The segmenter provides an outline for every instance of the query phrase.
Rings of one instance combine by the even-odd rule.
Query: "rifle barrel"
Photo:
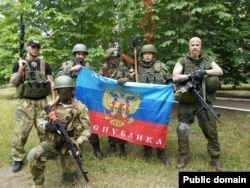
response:
[[[215,114],[215,113],[209,106],[199,93],[196,89],[192,89],[193,93],[198,97],[198,99],[205,109],[205,110],[209,110],[219,123],[220,121],[221,123],[221,121],[218,116],[218,115]]]
[[[25,52],[24,47],[24,43],[25,29],[25,25],[23,23],[23,16],[21,13],[20,18],[20,42],[19,57],[22,58],[23,58],[24,50]]]

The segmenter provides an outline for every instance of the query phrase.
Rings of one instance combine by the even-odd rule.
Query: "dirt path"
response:
[[[30,171],[29,173],[28,168],[26,164],[21,171],[17,173],[13,173],[11,169],[11,166],[7,165],[5,165],[0,168],[0,187],[3,188],[27,188],[32,186],[32,181],[30,175]]]

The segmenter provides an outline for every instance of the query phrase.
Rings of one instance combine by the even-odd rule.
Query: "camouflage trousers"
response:
[[[13,136],[12,145],[12,149],[11,154],[14,161],[23,161],[25,157],[26,153],[24,147],[26,143],[33,126],[37,129],[37,134],[39,138],[40,141],[43,141],[44,137],[44,130],[38,129],[36,120],[40,115],[44,107],[47,103],[47,102],[46,98],[42,99],[18,99],[16,107],[15,118],[15,126]]]
[[[212,113],[208,110],[202,109],[197,115],[198,122],[200,129],[201,127],[202,132],[207,140],[207,150],[209,155],[212,156],[218,156],[220,153],[220,145],[218,140],[218,136],[216,120]],[[178,108],[178,122],[181,123],[187,123],[190,127],[190,124],[194,122],[194,118],[188,122],[186,122],[194,113],[202,107],[201,103],[197,102],[198,103],[179,103]],[[189,150],[188,130],[186,130],[187,132],[186,136],[182,138],[179,134],[178,137],[178,141],[179,153],[180,155],[184,155],[188,154]],[[208,103],[208,104],[213,111],[213,108],[212,103]]]
[[[45,180],[44,173],[46,166],[46,162],[51,159],[53,159],[58,156],[59,156],[63,173],[61,174],[67,173],[78,174],[79,169],[75,160],[66,150],[63,154],[62,152],[55,149],[55,143],[52,141],[42,141],[38,146],[31,149],[29,153],[27,158],[29,162],[29,168],[33,178],[35,185],[43,185]],[[77,177],[78,176],[74,177],[77,178]]]

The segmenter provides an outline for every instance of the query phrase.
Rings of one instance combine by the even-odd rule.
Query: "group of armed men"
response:
[[[126,148],[125,146],[127,141],[108,136],[108,140],[110,147],[106,155],[100,150],[100,142],[98,134],[91,133],[91,123],[89,118],[87,106],[74,98],[74,90],[78,72],[83,67],[93,70],[94,69],[85,59],[88,54],[88,50],[86,45],[79,43],[74,46],[72,51],[73,59],[63,62],[54,80],[50,65],[44,62],[39,55],[41,45],[38,40],[30,40],[26,47],[26,59],[21,59],[14,64],[10,83],[16,87],[16,96],[17,100],[15,116],[15,125],[11,153],[14,163],[12,169],[13,173],[21,170],[26,156],[26,152],[24,148],[32,128],[35,127],[40,141],[39,145],[31,149],[27,156],[30,171],[36,188],[44,187],[45,178],[44,173],[47,160],[59,157],[62,168],[62,181],[64,185],[71,186],[77,179],[79,170],[71,152],[68,151],[66,146],[60,135],[60,130],[59,132],[54,123],[59,122],[65,126],[65,129],[77,149],[77,155],[81,156],[82,148],[82,144],[88,142],[92,145],[94,156],[101,160],[111,156],[118,151],[122,160],[127,158]],[[214,108],[212,103],[215,99],[215,93],[219,86],[218,76],[222,76],[223,72],[219,65],[210,57],[201,53],[201,49],[202,43],[200,38],[196,37],[192,37],[189,41],[189,51],[187,55],[178,59],[171,75],[168,66],[157,59],[157,48],[152,44],[146,44],[141,47],[140,55],[136,73],[135,72],[135,67],[126,65],[127,64],[120,60],[122,54],[118,49],[114,48],[107,49],[105,55],[105,62],[102,67],[98,72],[103,76],[117,80],[117,84],[123,84],[128,81],[135,81],[135,74],[138,75],[138,82],[142,83],[157,84],[173,84],[175,92],[175,98],[178,102],[178,124],[176,129],[178,138],[178,150],[179,156],[176,166],[178,168],[183,168],[188,164],[189,144],[189,127],[194,121],[193,114],[197,112],[202,106],[195,95],[186,86],[187,82],[191,80],[201,87],[200,93],[212,110]],[[202,110],[196,114],[199,126],[207,140],[207,149],[208,153],[211,158],[211,164],[218,171],[225,171],[220,159],[220,147],[215,117],[208,111]],[[157,151],[157,156],[164,165],[169,163],[166,153],[166,148],[155,148]],[[143,154],[146,161],[150,159],[153,153],[153,148],[148,146],[143,146]],[[52,110],[50,113],[46,113],[43,108],[49,104]],[[51,95],[51,102],[47,101],[47,95]]]

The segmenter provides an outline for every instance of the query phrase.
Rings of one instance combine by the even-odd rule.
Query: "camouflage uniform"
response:
[[[72,184],[76,181],[78,174],[79,169],[75,160],[69,153],[65,144],[58,133],[52,133],[46,131],[45,137],[45,141],[41,142],[38,146],[30,150],[28,157],[30,170],[34,181],[36,186],[43,186],[45,178],[44,175],[45,166],[47,161],[54,158],[59,155],[63,173],[62,175],[63,179],[63,183],[68,184]],[[91,133],[91,125],[88,114],[88,110],[86,106],[79,101],[72,98],[71,103],[66,106],[57,100],[58,101],[52,101],[50,104],[58,119],[58,122],[65,126],[65,130],[66,130],[73,143],[75,143],[79,150],[81,151],[80,147],[83,142],[87,142],[89,137]],[[37,121],[38,125],[41,129],[46,130],[46,124],[49,122],[48,115],[43,111],[40,117]]]
[[[71,76],[75,81],[77,77],[77,73],[79,72],[74,71],[70,71],[71,68],[79,63],[76,59],[73,59],[62,63],[62,66],[60,67],[58,72],[56,76],[57,77],[61,75],[67,75]],[[93,68],[90,64],[89,62],[81,62],[80,64],[85,67],[91,70],[93,70]]]
[[[44,138],[44,131],[39,129],[37,126],[36,120],[41,112],[43,108],[47,103],[46,94],[42,90],[38,90],[41,92],[40,94],[35,91],[35,87],[34,89],[29,88],[32,96],[27,96],[27,94],[24,94],[24,82],[37,83],[41,82],[40,78],[43,77],[42,72],[44,72],[45,79],[49,75],[53,75],[49,64],[40,62],[40,58],[35,61],[31,62],[27,60],[26,61],[24,74],[21,76],[21,80],[16,89],[16,94],[17,102],[15,116],[15,123],[14,134],[12,142],[12,149],[11,153],[12,157],[15,162],[13,168],[13,172],[16,172],[20,170],[26,155],[25,149],[24,147],[26,143],[31,130],[33,126],[37,129],[37,134],[41,142]],[[13,74],[17,74],[19,68],[19,64],[20,63],[16,62],[13,67]],[[50,87],[45,90],[50,90]],[[32,95],[32,90],[34,92]]]
[[[88,50],[86,45],[78,43],[74,45],[72,51],[72,56],[73,54],[75,58],[62,63],[61,67],[60,67],[58,72],[56,76],[56,78],[61,75],[66,75],[71,76],[74,80],[75,82],[77,75],[78,71],[71,71],[71,68],[77,65],[80,65],[92,70],[93,70],[93,68],[89,63],[84,61],[85,58],[88,54]],[[81,55],[80,57],[76,55],[79,51]]]
[[[64,62],[63,63],[58,72],[56,76],[57,77],[61,75],[67,75],[71,76],[74,80],[76,82],[78,71],[71,71],[71,68],[79,64],[89,69],[94,71],[93,65],[92,67],[89,62],[85,62],[84,59],[81,63],[76,57],[75,59]],[[93,148],[93,150],[94,156],[95,156],[99,159],[104,159],[104,156],[100,149],[100,143],[98,134],[91,134],[90,138],[89,136],[89,141]],[[72,52],[72,54],[74,54],[79,51],[81,51],[88,55],[88,51],[86,46],[82,44],[77,44],[73,47]]]
[[[103,76],[111,78],[117,80],[121,78],[124,79],[128,79],[128,68],[123,62],[119,61],[118,60],[117,64],[113,64],[109,63],[109,58],[114,57],[115,57],[119,58],[121,54],[120,53],[117,49],[113,48],[110,48],[106,50],[105,58],[107,61],[103,64],[101,69],[99,70],[99,74],[103,75]],[[108,140],[110,144],[110,148],[108,154],[108,156],[110,156],[115,152],[117,151],[116,146],[118,143],[121,154],[121,158],[123,159],[126,159],[125,145],[126,141],[124,140],[109,136],[108,135]]]
[[[154,45],[150,44],[149,44],[142,46],[141,52],[141,56],[145,53],[153,53],[153,60],[150,62],[145,62],[143,59],[138,65],[138,82],[142,83],[159,84],[166,84],[170,83],[171,78],[170,77],[168,68],[166,65],[155,58],[157,51]],[[165,153],[165,149],[163,149],[157,148],[157,154],[159,159],[165,164],[167,164],[167,157]],[[151,157],[152,153],[152,148],[148,146],[144,146],[144,156],[145,160],[147,160]]]

